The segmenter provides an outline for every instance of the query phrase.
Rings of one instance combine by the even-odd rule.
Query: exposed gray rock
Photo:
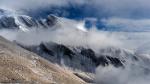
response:
[[[49,16],[45,19],[40,19],[38,20],[33,18],[29,16],[23,15],[14,15],[16,16],[8,15],[2,15],[0,18],[0,28],[11,29],[21,29],[23,28],[27,30],[31,28],[49,28],[55,25],[56,23],[57,25],[57,17],[53,15],[47,15]]]

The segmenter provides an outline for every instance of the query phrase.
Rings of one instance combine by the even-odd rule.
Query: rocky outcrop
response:
[[[75,70],[77,69],[82,71],[85,72],[94,73],[96,68],[97,67],[101,65],[101,66],[105,66],[112,65],[116,67],[123,67],[124,65],[124,61],[122,59],[115,57],[117,56],[112,56],[101,54],[96,54],[93,50],[89,48],[89,49],[82,47],[78,48],[80,47],[76,47],[66,46],[64,45],[51,42],[47,43],[41,43],[40,45],[34,46],[26,46],[20,45],[24,48],[28,50],[38,54],[39,55],[52,62],[56,63],[60,65],[64,65],[71,68]]]
[[[0,28],[6,28],[10,29],[17,28],[18,27],[16,23],[15,24],[15,19],[12,17],[4,17],[6,16],[0,18]]]
[[[1,28],[10,29],[20,29],[25,28],[23,29],[29,30],[31,28],[48,28],[54,26],[57,22],[57,17],[53,15],[47,15],[49,16],[45,19],[40,19],[38,20],[28,16],[24,15],[14,15],[16,16],[8,15],[2,15],[0,18],[0,28],[3,29]]]

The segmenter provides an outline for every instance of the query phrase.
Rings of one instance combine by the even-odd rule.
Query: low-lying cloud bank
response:
[[[105,23],[105,27],[107,27],[103,29],[108,29],[108,31],[102,31],[97,29],[93,26],[94,27],[90,29],[86,29],[84,26],[84,21],[79,21],[71,20],[63,18],[59,18],[58,23],[57,25],[53,27],[48,29],[42,28],[28,28],[31,29],[27,32],[18,31],[14,30],[7,30],[5,29],[0,31],[0,35],[4,36],[5,37],[10,40],[15,40],[18,42],[29,45],[38,44],[39,44],[42,42],[54,41],[55,42],[69,45],[80,46],[86,46],[94,48],[106,47],[107,46],[112,46],[129,49],[134,50],[144,49],[144,45],[149,43],[150,41],[150,32],[149,34],[150,21],[149,19],[143,20],[124,19],[122,18],[103,19],[102,21]]]
[[[101,20],[105,23],[105,27],[108,28],[108,31],[101,31],[94,28],[87,30],[84,27],[82,21],[80,22],[82,23],[77,23],[73,21],[61,21],[61,26],[56,26],[52,28],[47,29],[39,28],[34,28],[27,32],[18,31],[14,30],[0,30],[0,35],[12,41],[16,41],[23,44],[28,45],[37,45],[41,43],[42,42],[47,42],[51,41],[56,42],[62,44],[74,46],[84,46],[89,47],[95,50],[96,50],[103,47],[110,47],[110,46],[122,48],[130,49],[136,52],[136,53],[140,53],[144,54],[146,53],[150,54],[150,51],[146,51],[150,49],[149,45],[150,41],[150,19],[149,21],[150,15],[150,7],[149,3],[150,1],[146,0],[0,0],[0,8],[8,9],[13,11],[17,11],[26,12],[23,10],[35,10],[39,8],[45,8],[53,6],[69,6],[70,4],[74,7],[78,6],[79,5],[86,5],[85,10],[83,10],[84,14],[88,14],[91,13],[96,15],[92,15],[90,16],[95,16],[101,18],[108,18]],[[139,66],[136,66],[126,65],[124,69],[122,68],[116,68],[110,65],[111,66],[105,67],[98,67],[96,71],[96,77],[98,84],[149,84],[150,77],[149,72],[147,72],[142,68],[146,66],[137,64]],[[66,11],[66,14],[70,12],[71,11]],[[94,14],[93,11],[97,11]],[[148,64],[145,65],[149,65],[149,62]],[[110,31],[113,30],[115,31]]]
[[[111,30],[118,31],[134,32],[149,32],[150,30],[150,19],[134,19],[120,18],[110,18],[108,19],[104,19],[100,20],[104,23],[105,23],[106,28],[111,31]]]
[[[96,76],[97,84],[149,84],[150,80],[150,75],[148,71],[147,73],[145,69],[144,71],[144,67],[137,65],[138,66],[134,65],[127,65],[124,69],[122,68],[116,68],[110,65],[111,66],[103,67],[99,66],[96,71]]]
[[[87,32],[82,31],[78,29],[64,28],[59,28],[61,29],[53,30],[49,29],[47,30],[43,29],[39,29],[35,30],[34,29],[27,32],[18,31],[6,30],[2,30],[0,31],[0,35],[1,35],[8,39],[12,41],[16,41],[23,44],[28,45],[38,45],[43,42],[50,42],[50,41],[66,45],[75,46],[82,46],[89,47],[95,49],[99,49],[97,48],[112,46],[121,47],[122,44],[120,40],[114,35],[107,32],[99,31],[95,30],[91,30]]]

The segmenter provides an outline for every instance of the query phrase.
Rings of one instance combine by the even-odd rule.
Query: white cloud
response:
[[[78,21],[70,20],[62,18],[59,18],[58,23],[60,24],[52,28],[48,29],[50,30],[44,30],[43,28],[37,29],[39,30],[34,30],[34,28],[28,32],[18,32],[10,31],[6,30],[0,31],[0,35],[1,35],[11,40],[16,40],[19,42],[26,44],[38,44],[42,42],[43,41],[45,42],[50,41],[54,41],[60,43],[69,45],[82,46],[88,46],[93,48],[96,50],[97,48],[109,46],[114,46],[127,49],[135,50],[144,49],[144,46],[148,44],[149,44],[150,40],[149,25],[150,20],[138,20],[115,18],[109,19],[105,19],[104,22],[106,23],[106,27],[113,26],[109,28],[111,28],[115,30],[114,26],[120,30],[119,32],[113,31],[114,32],[108,31],[101,31],[94,28],[93,28],[90,30],[86,30],[84,27],[83,21]],[[131,32],[124,32],[125,30],[129,30]],[[140,31],[140,32],[132,32],[132,30],[136,31]],[[141,32],[142,31],[140,30],[146,31],[148,32]]]
[[[113,30],[129,31],[131,32],[132,31],[136,31],[140,32],[145,31],[147,32],[150,31],[150,19],[135,19],[137,20],[133,19],[119,18],[110,18],[108,19],[103,19],[102,22],[105,23],[106,27],[108,27],[112,29]]]
[[[101,14],[111,15],[109,16],[124,17],[128,17],[132,18],[135,17],[133,18],[144,17],[149,17],[150,11],[149,13],[150,9],[149,0],[92,0],[93,3],[92,3],[94,7],[98,9],[96,10],[100,10],[96,12],[100,12],[97,14],[103,15]]]
[[[117,68],[111,65],[105,67],[99,66],[96,70],[96,80],[97,84],[149,84],[150,80],[149,81],[150,77],[150,76],[147,72],[146,74],[146,69],[150,69],[148,68],[146,68],[145,65],[140,64],[136,63],[138,64],[134,63],[134,64],[127,63],[129,64],[124,67],[126,68]]]
[[[146,0],[0,0],[0,7],[12,9],[16,10],[25,9],[36,9],[44,7],[57,6],[68,6],[68,4],[73,3],[71,4],[76,4],[80,5],[85,4],[87,5],[86,10],[84,10],[86,13],[95,11],[95,15],[100,16],[107,16],[126,17],[135,18],[150,17],[149,15],[150,13],[150,7],[149,3],[150,1]],[[90,8],[91,10],[87,10]],[[91,9],[92,7],[94,10]]]
[[[66,0],[0,0],[0,7],[3,8],[11,9],[15,10],[28,9],[36,9],[44,7],[43,8],[54,6],[66,6],[70,3],[72,3],[83,4],[84,2],[84,0],[79,0],[81,1],[77,0],[72,0],[74,1]]]
[[[1,35],[10,40],[15,40],[20,43],[22,43],[28,45],[33,45],[40,44],[42,42],[46,42],[51,41],[67,45],[78,46],[87,46],[96,50],[97,49],[103,47],[110,46],[114,46],[119,47],[123,44],[122,43],[115,34],[108,32],[98,31],[98,30],[94,28],[90,30],[87,31],[84,27],[83,22],[81,21],[67,20],[69,19],[60,18],[57,25],[51,28],[45,30],[44,28],[39,28],[35,30],[34,28],[27,32],[15,31],[6,30],[2,30],[0,31],[0,35]]]

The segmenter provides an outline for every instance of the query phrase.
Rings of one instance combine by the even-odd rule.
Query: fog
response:
[[[126,65],[125,68],[115,68],[115,67],[110,65],[106,67],[103,67],[99,66],[96,71],[96,80],[97,84],[149,84],[150,80],[150,75],[148,71],[146,73],[146,68],[145,70],[144,65],[138,64],[131,64],[133,63]]]
[[[81,46],[88,47],[94,49],[99,49],[97,48],[112,46],[117,47],[121,47],[122,43],[119,39],[115,34],[112,34],[107,32],[99,31],[95,29],[89,30],[86,32],[76,28],[69,28],[71,27],[65,28],[59,28],[55,30],[55,26],[54,29],[33,29],[27,32],[20,31],[6,30],[2,30],[0,31],[0,35],[12,41],[15,41],[22,44],[29,45],[38,45],[43,42],[51,42],[49,41],[55,42],[61,44],[73,46]]]
[[[131,46],[135,45],[134,47],[138,45],[140,43],[136,43],[139,39],[140,41],[142,40],[136,37],[139,37],[139,33],[138,33],[133,36],[132,31],[131,33],[127,32],[114,32],[102,31],[98,30],[95,28],[88,30],[84,31],[80,28],[83,28],[82,22],[80,23],[73,22],[69,21],[69,24],[73,24],[69,26],[67,22],[60,23],[64,25],[58,25],[48,29],[38,28],[39,29],[34,29],[34,28],[29,31],[25,32],[23,31],[7,30],[5,29],[0,31],[0,35],[12,41],[17,41],[15,42],[21,43],[27,45],[37,45],[41,43],[42,42],[47,42],[51,41],[62,44],[66,45],[77,46],[84,46],[89,47],[95,50],[96,50],[103,47],[108,47],[112,46],[118,48],[123,48],[130,49]],[[146,75],[143,69],[144,68],[139,66],[141,66],[141,64],[137,64],[137,66],[130,66],[133,64],[129,63],[124,67],[126,68],[116,68],[110,65],[111,66],[103,67],[99,66],[96,70],[96,80],[97,84],[148,84],[150,79],[150,75]],[[132,38],[132,41],[128,40],[128,37]],[[144,32],[143,35],[148,36],[149,34],[146,35]],[[135,37],[136,39],[136,40],[134,39]]]
[[[41,43],[42,42],[46,42],[51,41],[56,42],[61,44],[65,44],[75,46],[84,46],[96,49],[103,47],[107,47],[111,46],[120,48],[125,49],[133,50],[133,51],[137,52],[145,50],[144,48],[149,44],[150,40],[150,35],[149,31],[150,21],[149,19],[137,20],[130,19],[116,18],[103,19],[101,20],[105,23],[105,27],[109,29],[109,31],[104,31],[97,29],[93,26],[94,27],[90,29],[86,29],[84,26],[84,19],[83,21],[69,20],[71,19],[61,18],[59,17],[57,24],[57,25],[47,29],[43,28],[29,28],[29,31],[23,31],[11,30],[3,29],[0,31],[0,35],[1,35],[8,39],[12,41],[14,40],[21,43],[28,45],[37,45]],[[149,47],[145,48],[148,50]]]
[[[74,46],[84,46],[89,47],[95,50],[96,50],[102,47],[108,47],[113,46],[117,48],[119,47],[122,48],[130,49],[131,46],[135,45],[134,48],[136,45],[137,47],[140,42],[137,41],[140,40],[141,42],[141,39],[135,39],[137,40],[133,39],[136,38],[141,34],[138,33],[133,36],[133,32],[129,34],[130,33],[124,32],[112,32],[100,31],[96,29],[87,30],[86,32],[78,29],[79,28],[69,26],[70,27],[62,27],[56,28],[59,26],[48,29],[33,29],[27,32],[10,30],[2,30],[0,31],[0,35],[1,35],[8,39],[12,41],[16,41],[23,44],[28,45],[37,45],[41,43],[42,42],[47,42],[51,41],[56,42],[62,44]],[[131,60],[127,60],[127,63],[124,68],[117,68],[111,65],[105,67],[99,66],[96,70],[96,83],[99,84],[149,84],[150,80],[150,73],[145,70],[148,70],[144,68],[146,68],[150,69],[148,66],[149,66],[149,63],[144,63],[144,64],[140,62],[139,63]],[[128,35],[133,38],[131,41],[126,39],[128,36],[126,35]],[[143,35],[147,36],[150,34],[146,35],[144,32]],[[150,60],[148,57],[147,60]],[[78,24],[76,24],[77,26],[78,27]],[[131,43],[132,41],[132,45]]]
[[[81,5],[86,5],[85,10],[82,11],[86,14],[90,13],[95,14],[96,17],[102,18],[101,20],[105,23],[105,27],[109,30],[105,31],[99,30],[94,27],[90,29],[86,29],[84,26],[84,20],[82,21],[69,20],[67,19],[61,18],[56,26],[48,28],[49,29],[41,28],[30,28],[29,31],[23,31],[3,29],[0,30],[0,35],[11,41],[13,41],[26,45],[38,45],[42,42],[48,42],[50,41],[55,42],[61,44],[72,46],[82,46],[91,48],[96,51],[100,49],[98,48],[112,47],[130,50],[134,52],[139,55],[143,55],[143,57],[146,57],[146,60],[150,61],[150,45],[149,47],[150,39],[150,4],[149,6],[150,1],[148,0],[0,0],[0,8],[8,10],[12,13],[24,13],[29,10],[31,11],[34,10],[38,10],[39,8],[44,9],[48,8],[52,6],[65,7],[69,6],[71,4],[75,6],[75,7]],[[96,70],[96,82],[99,84],[149,84],[150,80],[150,73],[146,69],[150,70],[149,61],[148,63],[139,62],[132,62],[132,60],[127,60],[127,63],[124,68],[116,68],[110,65],[105,67],[103,67],[99,66]],[[69,11],[65,11],[68,12],[69,14]],[[90,11],[89,9],[90,6]]]
[[[90,29],[86,29],[84,26],[84,21],[79,21],[71,20],[63,18],[59,18],[59,19],[56,25],[47,29],[45,28],[30,28],[29,31],[13,30],[4,29],[0,31],[0,35],[4,37],[9,40],[13,41],[26,45],[38,45],[42,42],[47,42],[52,41],[61,44],[73,46],[83,46],[91,48],[96,51],[100,48],[111,47],[119,48],[124,49],[128,49],[136,52],[143,51],[140,49],[145,49],[144,47],[149,45],[147,45],[150,41],[150,35],[149,30],[147,30],[148,25],[149,27],[149,20],[142,20],[120,19],[105,19],[106,27],[109,27],[110,25],[117,26],[121,27],[120,31],[105,31],[99,30],[94,27]],[[149,84],[150,80],[150,74],[145,69],[145,67],[149,69],[148,65],[150,64],[148,63],[140,63],[142,62],[136,63],[132,62],[132,60],[128,60],[126,66],[125,64],[125,68],[116,68],[110,65],[106,67],[103,67],[99,66],[96,70],[96,82],[99,84]],[[137,27],[134,29],[139,30],[139,28],[143,28],[144,31],[138,32],[132,32],[134,31],[126,32],[123,30],[128,28]],[[146,60],[149,60],[148,56]],[[150,47],[146,49],[148,50]]]

